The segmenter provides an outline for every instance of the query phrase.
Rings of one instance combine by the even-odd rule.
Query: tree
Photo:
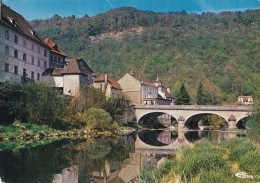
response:
[[[217,101],[215,96],[209,92],[204,89],[202,84],[200,81],[199,86],[197,92],[197,104],[200,105],[207,105],[211,104],[213,105],[217,104]]]
[[[182,104],[181,101],[181,93],[180,88],[181,90],[181,85],[180,81],[177,81],[174,86],[174,100],[176,105],[181,105]]]
[[[191,104],[190,97],[189,93],[188,93],[184,84],[185,83],[182,83],[180,91],[181,91],[181,101],[183,105],[190,105]]]

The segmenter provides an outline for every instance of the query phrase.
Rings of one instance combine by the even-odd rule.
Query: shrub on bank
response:
[[[103,109],[95,108],[92,107],[87,110],[85,114],[85,117],[84,122],[85,120],[87,130],[101,130],[99,131],[111,130],[115,129],[118,127],[112,120],[112,118],[109,113],[108,113],[104,110]]]

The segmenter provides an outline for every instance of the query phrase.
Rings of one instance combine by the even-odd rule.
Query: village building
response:
[[[43,71],[49,67],[49,49],[47,45],[43,42],[36,32],[31,26],[24,18],[24,17],[7,6],[0,2],[0,82],[6,82],[4,81],[15,82],[20,82],[24,79],[28,78],[34,80],[41,80]]]
[[[50,38],[45,38],[44,41],[48,46],[50,51],[49,62],[49,68],[63,68],[65,63],[65,58],[66,60],[67,56],[60,48],[54,40]]]
[[[92,70],[82,58],[78,59],[74,58],[75,59],[70,59],[66,60],[66,66],[63,68],[52,68],[46,69],[46,70],[43,75],[44,81],[46,83],[51,87],[53,87],[59,89],[63,92],[64,95],[74,96],[78,96],[81,88],[86,85],[90,85],[93,83],[94,79],[94,74]]]
[[[106,99],[113,98],[122,98],[122,89],[119,83],[113,78],[109,76],[107,75],[109,74],[101,74],[95,79],[93,84],[94,88],[101,89],[104,94],[105,94],[106,98]]]
[[[248,105],[253,104],[253,97],[251,96],[238,96],[237,99],[237,103],[240,105]]]
[[[162,82],[157,78],[156,82],[151,82],[143,79],[140,74],[138,77],[134,74],[132,70],[131,69],[130,73],[127,73],[122,77],[118,80],[118,82],[123,90],[122,91],[124,95],[128,98],[131,104],[152,105],[172,105],[173,103],[173,97],[170,93],[170,90],[163,87]]]

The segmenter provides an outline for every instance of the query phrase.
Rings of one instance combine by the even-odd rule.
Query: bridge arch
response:
[[[200,123],[202,119],[208,116],[214,115],[218,118],[222,118],[220,120],[222,119],[223,120],[223,124],[220,125],[224,125],[221,127],[228,127],[228,122],[223,115],[217,112],[207,112],[201,111],[203,112],[196,112],[192,114],[189,115],[185,121],[184,126],[189,129],[198,129],[199,127],[199,121]]]
[[[251,116],[247,116],[243,117],[237,120],[236,123],[236,127],[239,129],[246,129],[246,119],[247,119]]]
[[[144,114],[139,118],[137,122],[138,126],[154,128],[161,128],[166,126],[164,125],[172,125],[175,120],[177,124],[177,119],[170,114],[163,112],[149,112],[145,114]]]

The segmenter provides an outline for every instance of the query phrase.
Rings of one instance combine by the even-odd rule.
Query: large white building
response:
[[[17,82],[21,82],[22,79],[27,78],[34,80],[41,80],[43,71],[49,67],[49,50],[48,46],[44,43],[31,26],[24,18],[23,16],[14,11],[10,8],[0,2],[0,82],[11,81]]]

